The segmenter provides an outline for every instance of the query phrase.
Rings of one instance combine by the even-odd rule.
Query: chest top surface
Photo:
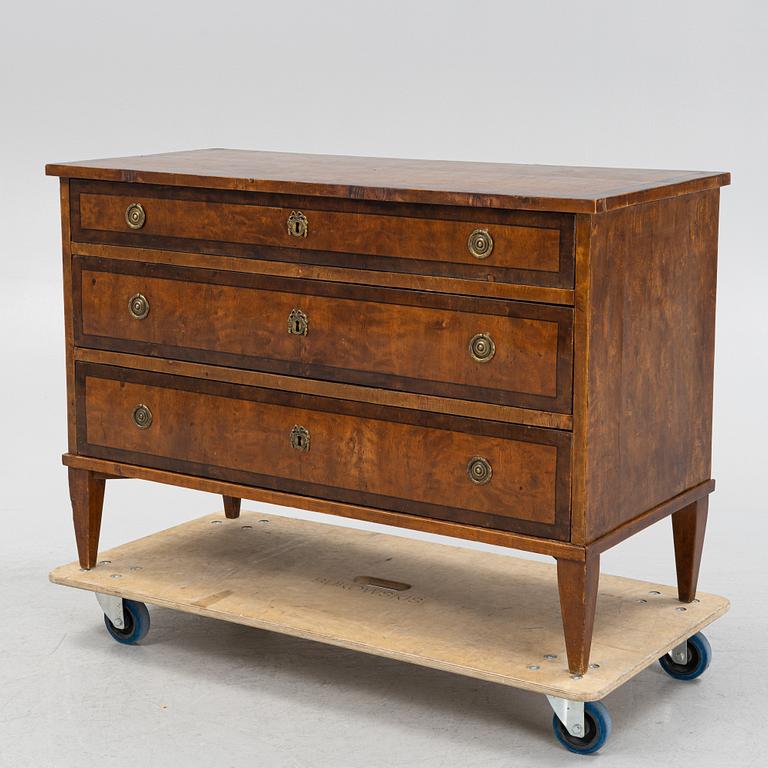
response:
[[[580,167],[335,156],[222,149],[199,150],[46,165],[47,175],[84,179],[348,198],[352,199],[586,213],[598,213],[637,204],[715,188],[729,184],[731,174],[720,172]]]

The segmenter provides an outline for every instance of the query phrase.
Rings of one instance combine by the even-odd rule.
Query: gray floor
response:
[[[9,294],[11,328],[3,343],[29,376],[4,381],[3,530],[0,548],[0,767],[69,768],[106,760],[110,766],[231,766],[379,768],[394,766],[566,766],[580,759],[563,751],[551,736],[549,707],[543,697],[482,682],[161,609],[152,610],[152,631],[143,647],[118,646],[106,634],[93,596],[47,583],[49,568],[74,558],[64,469],[57,462],[64,445],[61,340],[49,337],[49,319],[27,311],[31,291],[39,295],[42,287],[20,284]],[[768,696],[766,657],[768,635],[764,504],[738,475],[750,469],[727,454],[719,463],[720,490],[714,495],[701,587],[731,597],[734,609],[707,631],[715,652],[713,665],[702,680],[686,684],[672,681],[655,668],[648,669],[605,700],[614,718],[614,734],[598,760],[608,766],[753,766],[765,764],[766,731],[759,719]],[[102,542],[106,548],[220,507],[216,497],[131,481],[114,481],[108,486]],[[673,580],[670,528],[667,520],[606,554],[604,571],[668,582]],[[722,397],[721,445],[729,446],[729,410],[739,403]],[[58,287],[52,282],[44,299],[58,312]],[[15,341],[13,322],[26,325],[24,340]],[[742,541],[739,533],[748,527],[755,533]]]

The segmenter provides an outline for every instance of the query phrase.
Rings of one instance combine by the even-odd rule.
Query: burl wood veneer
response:
[[[105,479],[133,477],[219,493],[228,518],[238,518],[243,497],[549,554],[555,557],[569,668],[582,675],[588,666],[602,551],[664,517],[672,515],[679,598],[689,603],[695,597],[710,491],[711,422],[719,188],[730,181],[725,173],[503,165],[207,150],[47,166],[47,173],[61,177],[69,431],[68,467],[79,559],[86,570],[96,563]]]

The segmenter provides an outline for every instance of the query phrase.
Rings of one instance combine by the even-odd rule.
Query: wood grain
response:
[[[587,545],[588,549],[597,552],[602,552],[618,544],[655,523],[700,500],[705,498],[715,490],[715,480],[708,480],[693,487],[665,501],[653,508],[633,518],[622,523],[613,529]]]
[[[599,554],[588,549],[585,561],[557,560],[557,572],[559,596],[569,672],[574,675],[585,675],[588,670],[597,603],[599,576]]]
[[[61,235],[62,241],[62,274],[65,346],[66,376],[67,418],[68,448],[71,452],[76,450],[76,429],[77,417],[75,396],[74,353],[74,316],[72,278],[72,257],[70,235],[70,195],[69,190],[70,184],[68,179],[61,179],[60,186]]]
[[[186,362],[182,361],[77,347],[74,354],[75,360],[128,368],[136,368],[163,373],[288,391],[338,399],[474,418],[570,431],[573,422],[570,415],[449,398],[444,398],[376,388],[330,382],[313,379]]]
[[[574,290],[568,289],[495,282],[492,275],[480,274],[473,279],[416,274],[326,266],[296,262],[271,261],[255,258],[244,258],[203,253],[192,253],[183,251],[74,242],[71,253],[78,255],[203,268],[336,282],[348,284],[401,288],[420,291],[429,291],[559,305],[574,305]]]
[[[78,395],[86,416],[78,436],[79,453],[234,481],[243,478],[250,484],[492,527],[559,538],[568,537],[569,440],[566,433],[374,407],[364,404],[328,401],[305,396],[138,371],[78,364]],[[468,478],[467,465],[476,455],[485,458],[494,470],[490,482],[477,486]],[[289,437],[294,425],[306,428],[312,436],[308,452],[290,446]],[[137,429],[131,415],[138,404],[145,404],[154,416],[150,429]]]
[[[241,510],[241,498],[223,495],[223,499],[225,516],[229,519],[235,519],[239,518]]]
[[[705,496],[673,514],[672,517],[674,544],[679,598],[682,602],[690,603],[695,600],[708,513],[708,497]]]
[[[71,223],[73,239],[79,242],[178,250],[335,267],[399,272],[570,289],[573,285],[573,217],[566,214],[495,210],[450,206],[412,205],[278,195],[258,195],[233,191],[207,190],[150,185],[110,184],[72,180],[71,185]],[[469,253],[468,237],[476,229],[488,230],[495,243],[492,252],[481,260]],[[287,219],[296,210],[311,216],[307,237],[289,236]],[[140,229],[131,229],[124,220],[128,205],[139,202],[144,208],[147,220]]]
[[[359,520],[503,547],[514,548],[562,559],[584,560],[586,548],[551,539],[445,521],[370,507],[339,502],[287,492],[255,487],[239,483],[207,478],[127,463],[72,454],[64,454],[61,461],[65,466],[90,470],[99,475],[156,482],[219,495],[229,495],[264,503],[297,508],[314,512]]]
[[[338,251],[401,258],[415,257],[437,261],[455,261],[476,266],[479,262],[468,250],[467,239],[478,223],[330,211],[307,207],[301,212],[310,220],[307,237],[294,237],[289,234],[286,224],[291,208],[202,201],[153,198],[149,189],[138,186],[125,195],[81,193],[79,201],[80,229],[128,233],[137,241],[153,236],[241,243],[317,250]],[[557,272],[559,268],[559,231],[555,229],[497,225],[480,223],[479,228],[488,229],[494,241],[493,250],[483,263],[506,268]],[[146,224],[139,230],[130,230],[125,221],[125,210],[138,199],[146,211]]]
[[[111,594],[195,614],[292,635],[573,700],[599,700],[728,610],[728,600],[705,594],[685,612],[674,611],[679,604],[673,587],[603,574],[591,658],[600,665],[579,679],[572,678],[566,666],[554,567],[547,563],[243,510],[239,521],[227,521],[222,514],[211,515],[102,553],[111,562],[84,573],[74,564],[56,568],[49,577],[54,583]],[[370,576],[411,585],[399,593],[354,581],[357,576]],[[205,632],[226,634],[224,628],[210,622]]]
[[[207,149],[192,151],[46,165],[46,174],[74,178],[295,194],[374,200],[586,213],[593,213],[718,187],[730,183],[730,174],[713,172],[596,168],[357,157],[259,152],[225,149]]]
[[[105,480],[89,470],[69,467],[68,471],[69,489],[73,515],[73,520],[80,566],[84,569],[90,569],[96,565],[105,487]]]
[[[696,592],[711,481],[712,385],[719,187],[731,182],[727,173],[453,163],[206,150],[48,166],[47,172],[61,176],[69,435],[72,502],[81,563],[95,563],[105,479],[135,477],[221,494],[227,518],[237,518],[242,497],[549,554],[556,560],[569,669],[582,674],[588,667],[601,552],[668,515],[672,515],[680,600],[691,601]],[[469,339],[482,332],[493,338],[497,353],[487,365],[470,359]],[[472,229],[487,229],[495,243],[490,257],[477,260],[466,248]],[[467,475],[468,461],[480,455],[494,468],[490,483],[475,486]],[[150,298],[150,313],[144,321],[129,317],[128,298],[137,292]],[[286,225],[290,211],[301,211],[310,219],[307,237],[292,237]],[[125,221],[125,208],[139,201],[148,215],[143,227],[132,231]],[[150,405],[154,421],[148,430],[137,429],[130,414],[138,402]],[[308,315],[308,335],[288,334],[288,314],[296,308]],[[299,424],[310,431],[309,451],[297,451],[287,437]]]
[[[589,316],[586,322],[588,412],[575,411],[578,451],[586,451],[585,504],[588,513],[586,539],[592,540],[686,490],[710,479],[711,434],[718,204],[717,190],[606,213],[593,218],[589,263]]]
[[[574,446],[578,447],[573,453],[572,484],[572,520],[571,541],[583,545],[587,540],[587,522],[590,513],[587,506],[586,483],[590,447],[587,436],[590,421],[589,358],[590,350],[589,346],[591,322],[590,254],[592,230],[592,216],[578,215],[575,222],[575,277],[574,330],[572,424]]]
[[[74,266],[75,330],[77,345],[330,380],[560,412],[571,410],[572,311],[562,308],[368,288],[188,268],[77,258]],[[468,348],[472,337],[483,332],[495,342],[495,357],[484,364],[473,359]],[[137,294],[145,296],[151,308],[146,318],[137,321],[128,311],[129,298]],[[304,336],[288,333],[288,317],[298,309],[308,318],[309,330]]]

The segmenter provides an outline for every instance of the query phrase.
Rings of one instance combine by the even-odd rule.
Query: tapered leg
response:
[[[584,674],[588,666],[595,614],[599,576],[599,554],[588,553],[585,561],[557,559],[558,586],[569,671],[573,674]]]
[[[73,511],[73,518],[79,561],[82,568],[89,569],[96,565],[105,486],[105,478],[96,476],[92,471],[68,468],[70,497]]]
[[[236,497],[223,496],[225,513],[226,517],[230,519],[237,519],[240,515],[241,499]]]
[[[680,510],[672,515],[673,532],[679,599],[684,602],[691,602],[695,599],[708,511],[708,495]]]

